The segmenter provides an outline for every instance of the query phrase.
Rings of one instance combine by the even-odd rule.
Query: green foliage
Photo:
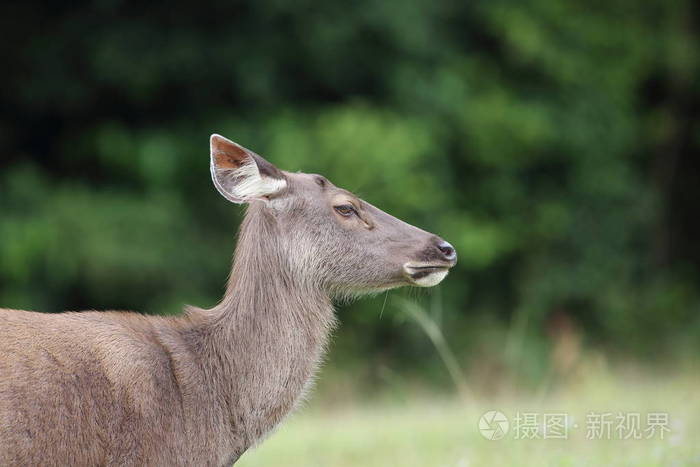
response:
[[[224,2],[127,5],[108,1],[61,6],[32,1],[2,7],[5,65],[0,99],[8,114],[2,117],[0,191],[0,305],[53,311],[88,308],[128,308],[163,314],[178,313],[184,301],[210,307],[221,295],[241,211],[216,195],[208,176],[207,136],[217,131],[259,152],[281,168],[321,173],[384,209],[452,241],[461,256],[458,267],[442,286],[447,334],[467,354],[476,324],[490,315],[533,339],[542,339],[547,318],[555,311],[572,315],[590,339],[633,352],[644,352],[650,342],[672,344],[676,337],[695,344],[700,338],[697,199],[698,102],[700,95],[697,11],[688,0],[637,2],[617,0],[594,4],[556,0],[441,2],[426,1],[294,2],[263,0],[233,5]],[[358,303],[341,316],[347,327],[338,348],[387,356],[394,361],[434,361],[421,335],[407,333],[389,320],[376,321],[382,298]]]

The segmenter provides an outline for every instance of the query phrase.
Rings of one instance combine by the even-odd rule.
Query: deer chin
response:
[[[449,266],[442,264],[418,264],[407,263],[403,266],[405,278],[406,277],[411,285],[422,287],[431,287],[440,283],[447,275],[449,270]]]

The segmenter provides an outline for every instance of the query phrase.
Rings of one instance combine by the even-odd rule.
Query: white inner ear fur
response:
[[[261,176],[258,168],[252,158],[239,168],[231,172],[235,180],[232,189],[232,194],[237,197],[245,199],[251,199],[269,196],[282,190],[286,185],[286,180]]]
[[[286,180],[262,176],[254,160],[251,158],[239,168],[235,169],[221,169],[212,164],[212,173],[214,181],[217,187],[227,198],[238,202],[256,199],[263,199],[280,191],[286,187]]]

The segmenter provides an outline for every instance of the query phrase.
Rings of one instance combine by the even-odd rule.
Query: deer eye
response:
[[[353,205],[340,205],[338,206],[334,206],[335,211],[337,212],[341,215],[345,217],[349,217],[357,213]]]

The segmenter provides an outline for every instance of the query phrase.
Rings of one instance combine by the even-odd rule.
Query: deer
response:
[[[178,316],[154,316],[125,311],[88,311],[53,313],[0,309],[0,466],[102,465],[107,466],[230,466],[271,431],[306,398],[336,324],[334,303],[403,286],[432,287],[441,282],[458,260],[454,247],[438,236],[401,221],[316,174],[284,172],[254,152],[215,133],[210,138],[210,171],[214,186],[222,196],[233,203],[248,205],[239,232],[231,271],[223,299],[211,309],[188,306]]]

